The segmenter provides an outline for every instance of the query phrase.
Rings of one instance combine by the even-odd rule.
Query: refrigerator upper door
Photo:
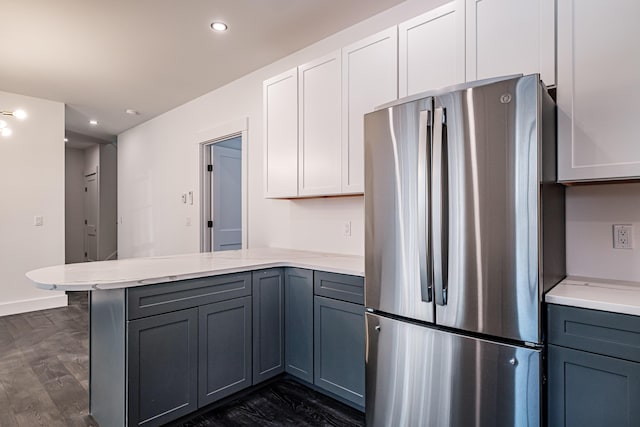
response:
[[[430,322],[434,319],[433,295],[431,287],[432,277],[429,261],[429,194],[431,130],[432,97],[365,114],[365,305],[370,308],[404,317]]]
[[[406,426],[457,427],[533,427],[541,425],[541,351],[467,337],[427,327],[366,313],[367,342],[366,353],[366,423],[367,427]]]
[[[533,343],[541,343],[540,322],[539,264],[540,229],[539,176],[539,80],[536,74],[437,96],[434,101],[434,127],[432,168],[433,240],[434,288],[436,304],[436,324],[493,336]]]

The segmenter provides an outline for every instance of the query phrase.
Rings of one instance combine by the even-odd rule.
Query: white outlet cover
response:
[[[345,221],[343,224],[343,236],[346,237],[350,237],[351,235],[351,221]]]
[[[633,225],[627,224],[613,224],[613,245],[614,249],[633,249]]]

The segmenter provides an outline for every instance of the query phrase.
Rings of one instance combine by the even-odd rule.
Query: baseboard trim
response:
[[[66,294],[62,292],[55,295],[47,297],[15,301],[0,303],[0,317],[4,316],[54,308],[63,307],[68,305],[68,299]]]

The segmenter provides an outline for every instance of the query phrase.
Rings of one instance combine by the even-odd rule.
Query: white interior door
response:
[[[97,173],[93,173],[85,176],[85,185],[84,208],[85,215],[84,238],[84,243],[85,261],[97,261],[97,245],[98,199],[97,177]]]
[[[211,149],[213,169],[211,176],[212,181],[211,186],[212,190],[211,207],[213,225],[211,229],[212,251],[242,249],[242,209],[241,196],[242,192],[241,185],[242,178],[241,167],[241,138],[237,137],[220,143],[213,144]]]

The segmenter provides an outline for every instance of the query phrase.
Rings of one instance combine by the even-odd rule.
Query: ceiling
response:
[[[402,2],[402,0],[130,0],[0,0],[0,90],[63,102],[66,106],[66,130],[110,141],[125,130],[219,87],[325,37]],[[225,21],[230,29],[224,33],[214,33],[208,25],[215,20]],[[141,113],[133,116],[124,113],[129,108]],[[89,119],[99,120],[98,126],[89,126]]]

